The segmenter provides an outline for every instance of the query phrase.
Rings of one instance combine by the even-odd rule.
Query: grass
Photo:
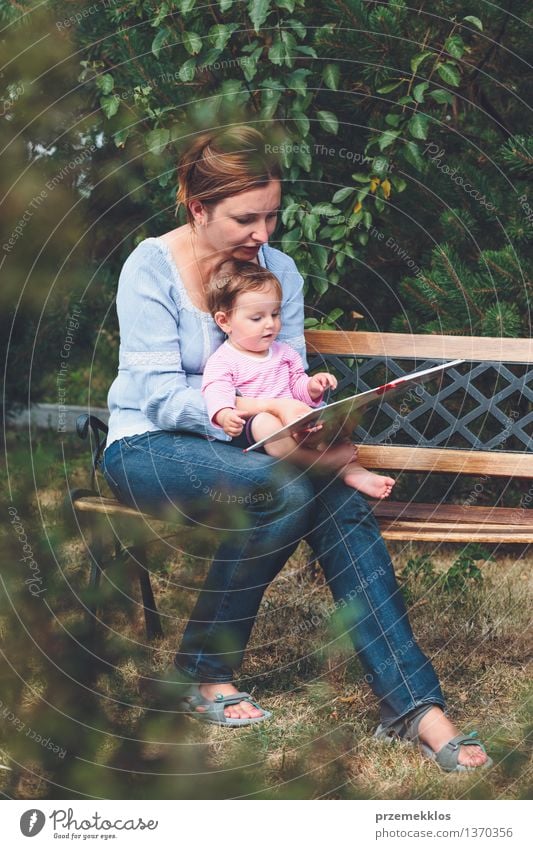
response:
[[[430,557],[432,570],[409,570],[406,588],[414,634],[437,668],[451,715],[464,732],[477,729],[496,764],[490,772],[447,775],[408,746],[381,744],[370,736],[379,719],[377,705],[347,638],[337,636],[326,613],[331,598],[318,567],[309,563],[308,550],[302,545],[266,593],[238,683],[275,714],[267,724],[240,729],[225,729],[174,716],[172,702],[160,703],[149,680],[163,676],[171,661],[207,566],[190,534],[181,535],[181,549],[173,548],[171,540],[153,542],[152,550],[153,587],[166,631],[164,639],[147,646],[137,589],[125,567],[109,574],[113,584],[105,582],[101,633],[103,655],[112,665],[103,668],[94,682],[97,710],[91,721],[104,724],[108,733],[96,733],[90,759],[78,741],[84,760],[96,764],[90,785],[64,764],[68,790],[54,791],[62,766],[38,758],[24,762],[15,777],[0,769],[0,787],[16,798],[70,797],[93,787],[94,795],[106,798],[117,795],[120,769],[127,769],[135,786],[137,768],[159,776],[137,791],[148,798],[405,799],[528,798],[531,772],[526,740],[532,717],[528,710],[531,663],[530,616],[532,591],[531,556],[527,549],[491,548],[493,559],[479,564],[484,579],[461,590],[445,590],[438,578],[454,564],[463,547],[456,545],[388,543],[398,576],[415,558]],[[80,626],[79,606],[72,595],[83,588],[87,578],[87,555],[78,536],[60,540],[60,511],[65,475],[72,485],[86,485],[84,463],[72,448],[67,465],[52,473],[45,462],[36,473],[32,522],[35,533],[42,532],[37,504],[42,508],[48,538],[58,539],[55,551],[64,592],[56,597],[52,640]],[[40,716],[44,689],[43,672],[36,657],[18,699],[20,716]],[[133,738],[135,755],[124,756],[124,738]],[[71,701],[73,713],[84,693],[79,691]],[[9,735],[1,746],[10,755]]]

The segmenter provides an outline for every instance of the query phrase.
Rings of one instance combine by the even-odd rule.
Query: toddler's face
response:
[[[217,322],[228,335],[232,345],[239,350],[254,353],[266,353],[281,330],[281,304],[276,289],[272,286],[267,286],[263,289],[239,294],[234,309],[229,313],[217,313],[215,317]]]

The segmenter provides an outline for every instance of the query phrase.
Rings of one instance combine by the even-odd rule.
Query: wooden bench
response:
[[[467,362],[447,371],[440,381],[407,390],[405,396],[389,404],[385,400],[369,414],[355,433],[361,463],[369,468],[432,475],[446,473],[459,477],[466,475],[476,478],[469,497],[460,504],[387,501],[371,503],[384,539],[450,542],[511,543],[533,543],[533,483],[517,507],[477,506],[485,482],[494,479],[533,478],[533,340],[522,339],[307,330],[306,339],[310,370],[330,370],[340,379],[333,397],[342,397],[379,385],[404,374],[446,361],[462,359]],[[91,569],[89,587],[96,592],[102,572],[120,557],[130,556],[139,576],[148,638],[161,636],[162,630],[152,591],[147,563],[146,545],[159,519],[139,512],[99,493],[96,486],[96,472],[108,428],[95,417],[86,415],[78,418],[78,434],[85,439],[91,431],[94,444],[91,489],[71,491],[67,508],[81,530],[89,526]],[[102,519],[108,529],[116,527],[114,558],[106,558]],[[88,605],[95,622],[96,603]],[[133,541],[124,547],[125,536]]]

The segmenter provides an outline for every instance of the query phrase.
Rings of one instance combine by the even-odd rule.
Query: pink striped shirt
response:
[[[266,357],[262,358],[241,352],[226,341],[209,357],[203,372],[202,390],[211,422],[215,424],[214,417],[222,408],[235,408],[236,389],[245,397],[290,398],[302,401],[311,407],[321,406],[322,394],[317,400],[313,400],[306,389],[310,378],[305,372],[301,356],[289,345],[282,342],[273,342]]]

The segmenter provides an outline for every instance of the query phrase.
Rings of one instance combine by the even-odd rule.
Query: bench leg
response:
[[[150,640],[163,637],[163,632],[152,589],[149,572],[146,566],[146,550],[144,546],[137,545],[129,550],[136,563],[142,597],[147,638]]]
[[[88,585],[89,599],[87,606],[88,636],[89,644],[92,650],[94,650],[98,617],[98,603],[97,599],[102,573],[105,568],[104,562],[105,552],[105,545],[97,529],[93,528],[91,531],[91,538],[90,549],[91,565]]]

